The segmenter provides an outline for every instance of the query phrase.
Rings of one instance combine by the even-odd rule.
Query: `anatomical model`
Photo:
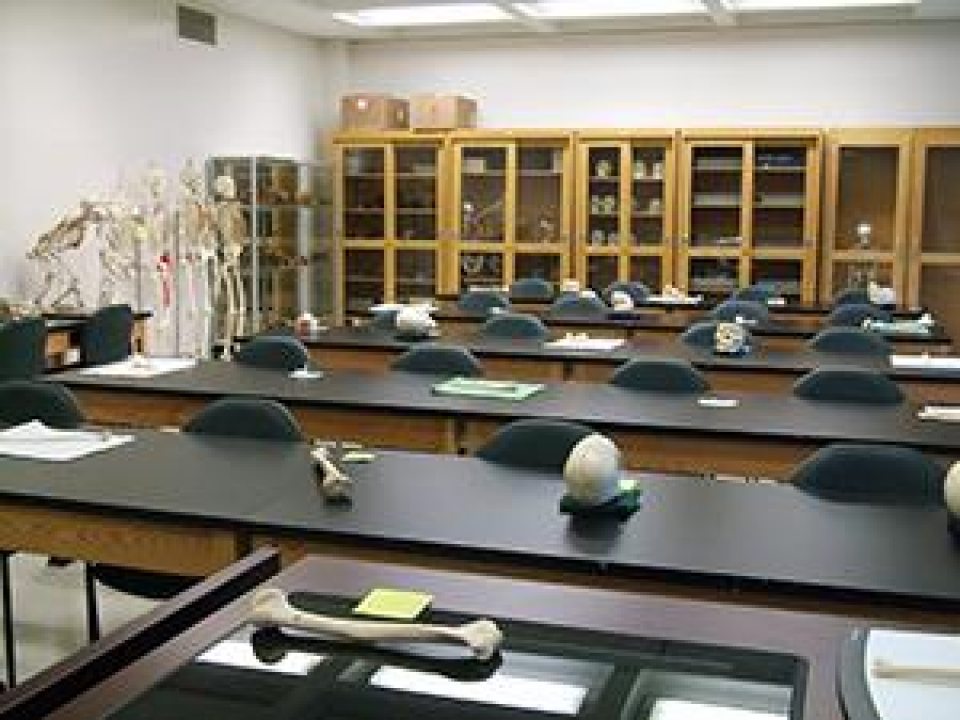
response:
[[[213,286],[213,303],[218,306],[222,294],[226,307],[222,337],[224,359],[230,359],[234,338],[242,335],[245,329],[246,304],[243,280],[240,274],[240,261],[246,244],[247,228],[241,205],[236,198],[236,187],[233,178],[228,175],[223,175],[215,179],[214,187],[217,198],[215,205],[216,226],[219,233],[221,258],[216,270]]]
[[[217,238],[216,215],[213,205],[206,195],[204,176],[193,160],[188,160],[180,174],[180,192],[178,200],[178,264],[182,281],[183,328],[181,350],[191,355],[209,359],[212,334],[213,304],[211,300],[211,284],[217,273]]]

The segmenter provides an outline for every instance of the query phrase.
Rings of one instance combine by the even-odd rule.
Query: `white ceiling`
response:
[[[742,14],[726,11],[722,0],[700,0],[708,11],[702,15],[652,16],[601,20],[547,21],[529,18],[513,10],[511,0],[491,0],[515,17],[513,21],[472,25],[451,25],[385,30],[360,28],[335,20],[331,13],[372,7],[447,4],[472,1],[465,0],[184,0],[185,4],[193,4],[248,18],[297,33],[315,37],[361,40],[419,37],[458,37],[482,35],[579,33],[640,30],[675,29],[713,29],[737,26],[745,27],[853,23],[927,22],[946,19],[960,19],[960,0],[920,0],[918,5],[910,7],[883,7],[831,10],[784,11]]]

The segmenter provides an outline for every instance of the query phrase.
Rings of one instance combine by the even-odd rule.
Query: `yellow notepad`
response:
[[[412,620],[419,616],[430,604],[433,599],[432,595],[420,592],[391,589],[377,588],[370,591],[353,609],[353,613],[398,620]]]

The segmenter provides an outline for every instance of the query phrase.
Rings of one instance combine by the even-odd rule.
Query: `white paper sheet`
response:
[[[655,295],[648,295],[645,299],[646,302],[668,304],[681,304],[692,305],[699,304],[703,299],[703,295],[683,296]]]
[[[939,406],[929,405],[921,408],[918,412],[918,418],[922,420],[932,420],[948,422],[960,422],[960,406]]]
[[[624,345],[625,340],[621,338],[569,338],[565,337],[560,339],[543,343],[546,348],[574,350],[595,351],[611,351]]]
[[[104,365],[95,366],[81,370],[81,374],[100,376],[136,378],[148,378],[179,371],[194,367],[197,363],[196,359],[190,358],[155,357],[133,356],[124,360]]]
[[[960,357],[954,356],[907,355],[892,354],[889,359],[891,367],[898,368],[960,370]]]
[[[34,420],[0,432],[0,455],[28,459],[59,462],[75,460],[94,453],[110,449],[133,441],[133,436],[85,430],[61,430],[50,428],[40,421]]]
[[[960,636],[952,635],[875,629],[869,632],[864,656],[867,684],[876,709],[883,720],[956,720],[960,715],[960,683],[934,682],[911,679],[878,678],[870,671],[877,659],[896,664],[937,668],[960,668]]]

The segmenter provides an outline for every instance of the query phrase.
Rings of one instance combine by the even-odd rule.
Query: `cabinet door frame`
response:
[[[826,137],[825,198],[822,220],[822,248],[820,301],[827,304],[833,301],[837,259],[847,262],[876,260],[890,265],[891,278],[898,303],[902,303],[906,295],[908,252],[907,234],[909,215],[910,187],[910,174],[912,170],[912,130],[908,128],[849,128],[829,130]],[[893,243],[890,251],[874,251],[859,254],[855,251],[839,251],[836,246],[838,233],[837,228],[840,185],[840,156],[843,148],[896,148],[898,161]]]

